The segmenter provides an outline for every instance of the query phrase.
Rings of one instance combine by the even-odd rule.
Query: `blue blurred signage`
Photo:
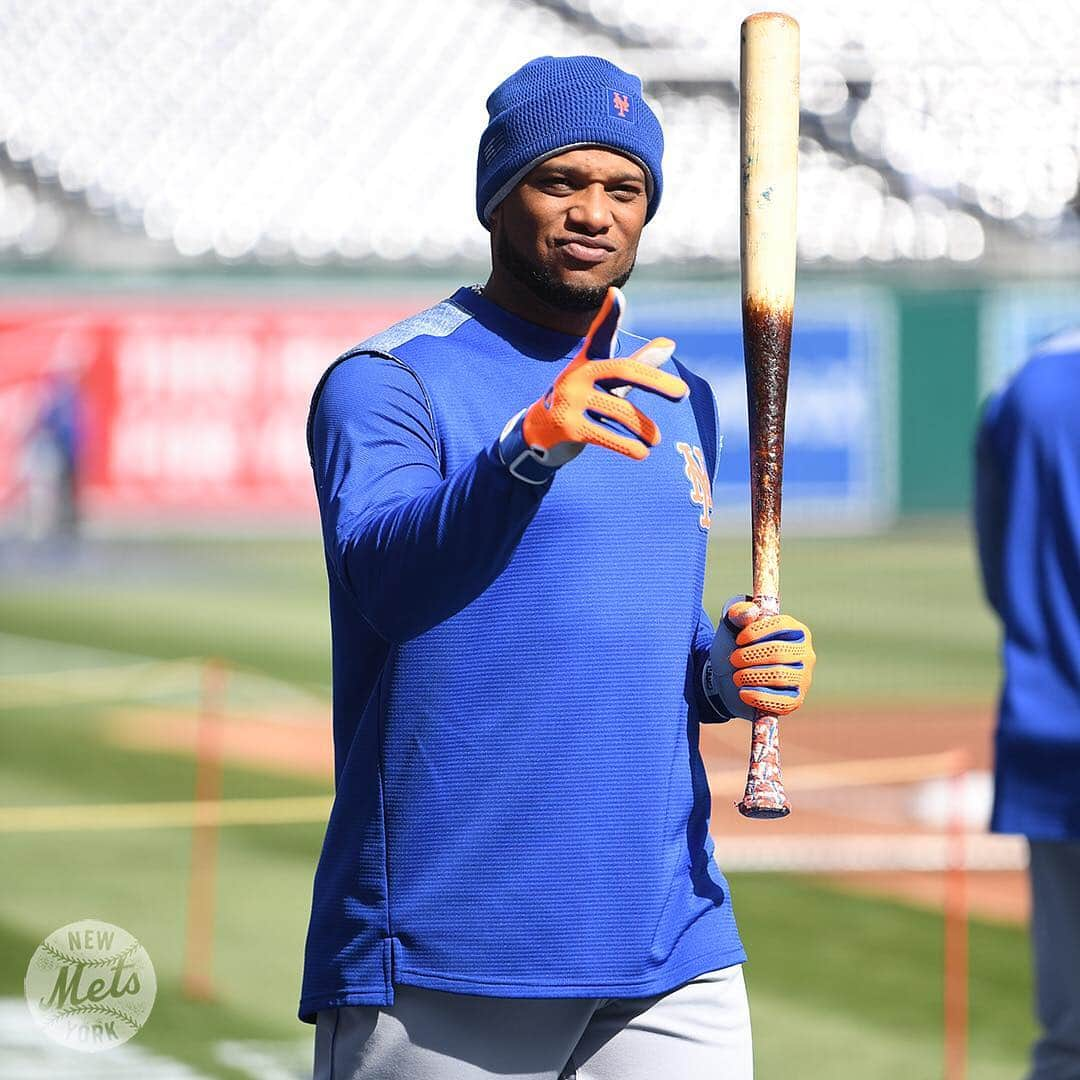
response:
[[[893,310],[888,294],[853,287],[824,293],[797,295],[788,402],[783,503],[785,523],[839,532],[872,528],[889,523],[896,508],[896,465],[897,393],[895,388]],[[677,357],[710,381],[716,393],[723,444],[714,497],[716,526],[744,528],[748,519],[749,462],[746,396],[739,297],[732,289],[690,287],[684,290],[631,292],[628,329],[648,337],[667,336],[677,341]]]
[[[999,387],[1012,372],[1017,369],[1039,344],[1051,336],[1071,328],[1080,327],[1080,291],[1076,287],[1047,284],[1033,286],[1025,284],[997,289],[985,296],[980,314],[980,391],[983,396]]]

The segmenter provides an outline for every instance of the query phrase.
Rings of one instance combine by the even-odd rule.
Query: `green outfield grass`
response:
[[[221,835],[215,1003],[187,1003],[179,991],[190,836],[182,829],[56,834],[0,834],[0,860],[7,871],[0,895],[0,997],[18,996],[29,957],[42,937],[64,923],[91,916],[122,925],[140,938],[157,964],[158,1004],[138,1043],[189,1062],[211,1077],[243,1077],[219,1063],[214,1045],[226,1038],[288,1043],[310,1038],[311,1030],[294,1019],[300,964],[320,825],[230,828]],[[104,551],[51,574],[29,568],[0,582],[0,673],[105,667],[143,657],[174,658],[215,654],[320,695],[330,679],[325,584],[319,546],[307,541],[137,544],[118,558]],[[941,1074],[941,921],[930,911],[848,895],[815,879],[741,874],[734,880],[735,904],[752,959],[747,971],[756,1029],[759,1080],[935,1077]],[[816,690],[821,700],[856,703],[872,692],[903,701],[986,704],[996,685],[995,630],[980,600],[966,531],[958,525],[905,529],[877,539],[791,540],[784,555],[786,605],[813,625],[821,662]],[[182,800],[192,792],[193,766],[185,756],[120,749],[101,740],[97,721],[109,702],[0,708],[0,787],[5,805]],[[975,923],[972,933],[972,1077],[994,1080],[1020,1075],[1031,1031],[1027,945],[1021,928]],[[747,586],[746,544],[720,540],[713,544],[706,604],[715,615],[727,595]],[[224,778],[226,797],[316,794],[329,790],[322,783],[229,767]]]
[[[8,580],[0,590],[0,629],[52,640],[91,644],[159,657],[217,653],[281,678],[312,686],[329,686],[329,661],[325,574],[318,542],[199,541],[141,550],[129,574],[69,574],[51,583],[36,578],[21,587]],[[971,542],[963,522],[907,528],[876,538],[796,538],[786,543],[782,570],[785,607],[812,625],[819,655],[814,697],[820,701],[861,701],[871,694],[891,699],[982,704],[991,701],[997,684],[996,630],[980,595]],[[730,595],[749,586],[749,544],[724,538],[711,544],[705,603],[715,618]]]

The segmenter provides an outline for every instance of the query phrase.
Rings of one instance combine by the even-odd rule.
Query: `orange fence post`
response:
[[[205,661],[202,670],[196,749],[195,798],[196,804],[196,823],[193,827],[188,886],[183,988],[186,998],[209,1001],[213,995],[213,965],[218,825],[213,817],[200,818],[198,804],[220,800],[222,785],[221,740],[227,682],[227,669],[221,660],[212,658]]]
[[[967,879],[965,802],[965,781],[968,768],[968,753],[962,748],[955,753],[955,763],[949,775],[949,809],[947,859],[945,878],[944,925],[944,1080],[966,1080],[969,1013],[968,987],[969,981],[969,913]]]

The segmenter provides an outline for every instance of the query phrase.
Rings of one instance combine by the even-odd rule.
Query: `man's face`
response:
[[[630,278],[647,209],[647,191],[643,169],[627,157],[603,148],[576,149],[548,159],[532,170],[494,210],[491,220],[494,261],[547,304],[564,311],[590,311],[599,307],[610,284],[620,287]]]

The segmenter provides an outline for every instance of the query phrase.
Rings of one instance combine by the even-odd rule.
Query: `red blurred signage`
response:
[[[124,302],[0,306],[0,513],[15,511],[24,493],[30,444],[53,395],[64,385],[76,387],[79,406],[79,492],[83,514],[97,520],[189,521],[192,515],[245,521],[261,514],[273,519],[314,513],[314,496],[305,440],[305,426],[311,394],[322,372],[343,350],[425,305],[421,302],[339,303],[335,305],[170,303]]]

